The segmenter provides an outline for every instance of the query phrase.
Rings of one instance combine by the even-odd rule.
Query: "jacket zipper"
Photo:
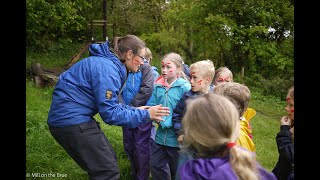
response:
[[[167,108],[168,106],[167,107],[168,102],[168,92],[170,88],[167,89],[165,86],[166,91],[165,94],[166,92],[165,105]],[[168,130],[166,129],[165,135],[164,138],[164,144],[167,145],[166,142],[166,138]]]

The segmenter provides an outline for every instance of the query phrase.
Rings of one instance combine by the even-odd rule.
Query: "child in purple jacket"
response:
[[[239,135],[239,112],[231,101],[224,97],[213,93],[207,93],[191,101],[188,105],[186,113],[182,121],[184,132],[184,143],[181,150],[187,150],[191,147],[196,150],[196,155],[195,159],[187,160],[179,169],[178,173],[181,180],[218,180],[222,179],[235,180],[257,179],[266,180],[277,180],[273,173],[269,172],[265,169],[256,161],[255,154],[243,148],[236,146],[235,143]]]

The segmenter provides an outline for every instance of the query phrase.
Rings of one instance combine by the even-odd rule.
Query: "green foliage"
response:
[[[243,83],[247,85],[250,89],[254,88],[262,94],[262,95],[267,96],[274,96],[281,99],[285,99],[287,92],[289,88],[293,83],[295,78],[291,77],[288,79],[284,79],[281,77],[274,77],[270,79],[266,79],[261,76],[262,75],[256,74],[254,74],[249,77],[245,77],[244,81],[241,79],[239,75],[234,76],[234,81]]]
[[[48,50],[47,48],[51,46],[53,42],[57,41],[59,38],[63,37],[67,34],[83,31],[85,27],[83,25],[85,18],[80,15],[82,10],[92,6],[86,1],[80,0],[72,0],[74,1],[66,0],[53,1],[41,0],[26,0],[26,7],[27,8],[26,15],[26,37],[27,47],[33,48],[33,50],[37,50],[42,52]]]
[[[219,0],[213,1],[207,0],[149,1],[135,0],[137,1],[126,0],[122,1],[108,1],[107,12],[108,27],[107,31],[108,37],[121,36],[128,34],[135,34],[147,42],[147,46],[152,50],[154,57],[153,65],[160,67],[160,59],[165,53],[176,52],[182,55],[185,63],[190,64],[199,60],[208,59],[212,60],[217,68],[221,66],[228,66],[236,75],[244,67],[246,78],[253,77],[257,74],[267,81],[282,78],[285,84],[289,84],[294,74],[294,31],[293,27],[294,21],[294,6],[291,0],[260,1],[246,0]],[[51,52],[56,50],[56,43],[61,44],[66,49],[82,43],[85,36],[86,23],[90,20],[103,18],[102,1],[98,0],[91,1],[75,0],[69,1],[27,0],[27,51],[34,53],[39,51],[47,58],[46,63],[52,63],[60,66],[64,64],[59,58],[51,60]],[[75,49],[63,58],[65,63],[79,50]],[[97,36],[101,37],[101,29],[97,29]],[[69,46],[61,41],[69,42]],[[28,64],[31,57],[27,57]],[[265,90],[266,93],[275,93]]]
[[[41,64],[44,68],[61,68],[70,61],[72,57],[76,54],[83,44],[82,43],[77,41],[75,42],[70,41],[67,39],[61,39],[56,43],[52,44],[51,48],[50,46],[50,51],[43,53],[45,52],[39,52],[28,49],[26,51],[26,67],[30,69],[32,62],[37,62]],[[87,52],[83,54],[83,58],[84,57],[88,56],[88,52]]]
[[[244,66],[247,74],[261,74],[266,78],[268,77],[281,76],[287,79],[293,76],[293,44],[292,40],[293,24],[293,5],[288,1],[278,1],[270,2],[245,0],[233,1],[205,1],[185,0],[172,2],[164,15],[167,21],[165,31],[169,31],[172,26],[174,29],[174,37],[180,39],[179,46],[185,56],[188,62],[194,62],[201,59],[212,59],[216,67],[223,66],[228,66],[233,72],[239,72]],[[269,31],[271,27],[275,29],[274,33]],[[284,21],[279,14],[283,15],[287,21]],[[289,71],[282,71],[285,69]]]

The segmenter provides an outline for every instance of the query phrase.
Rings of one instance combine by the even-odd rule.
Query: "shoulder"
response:
[[[191,96],[192,96],[190,93],[190,91],[187,91],[183,93],[181,98],[182,102],[186,100]]]
[[[187,86],[191,86],[189,81],[185,79],[180,77],[180,79],[179,77],[176,81],[177,84],[184,86],[183,85]]]
[[[152,70],[158,71],[156,70],[158,70],[157,67],[153,66],[151,66]]]
[[[152,69],[152,68],[149,63],[144,63],[142,66],[143,69]]]
[[[117,66],[117,65],[114,61],[109,58],[98,56],[91,56],[82,60],[86,61],[87,65],[92,67],[101,68],[99,69],[108,68],[116,68]],[[120,65],[119,67],[121,67]]]
[[[182,87],[188,91],[191,89],[191,85],[190,82],[182,78],[178,78],[180,79],[180,83],[182,83]]]
[[[186,98],[190,98],[190,97],[194,96],[195,93],[190,89],[190,90],[185,92],[184,95]]]
[[[109,76],[110,77],[120,78],[124,80],[126,78],[126,74],[127,74],[125,65],[119,61],[119,60],[108,57],[91,56],[87,58],[86,59],[87,63],[82,65],[87,67],[81,69],[85,69],[90,70],[93,76],[105,77]]]
[[[158,69],[154,66],[151,66],[152,72],[155,74],[159,75]]]

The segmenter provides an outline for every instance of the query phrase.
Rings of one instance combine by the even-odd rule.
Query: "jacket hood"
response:
[[[108,40],[107,42],[100,44],[91,44],[89,47],[89,52],[91,56],[95,56],[108,57],[112,57],[116,56],[117,57],[114,53],[113,54],[110,48],[109,49]]]
[[[155,84],[159,84],[165,86],[165,87],[169,87],[169,83],[168,85],[167,80],[166,82],[162,75],[161,75],[155,80]]]
[[[157,85],[161,85],[169,88],[170,86],[165,80],[161,74],[155,81],[156,86]],[[172,85],[173,86],[180,86],[186,83],[190,83],[188,81],[182,78],[178,78]]]
[[[89,47],[89,52],[90,56],[96,56],[105,58],[110,60],[117,66],[120,71],[122,78],[121,77],[122,84],[124,84],[127,74],[127,70],[124,64],[125,63],[122,63],[118,57],[109,46],[109,42],[107,40],[105,43],[99,44],[91,44]]]

